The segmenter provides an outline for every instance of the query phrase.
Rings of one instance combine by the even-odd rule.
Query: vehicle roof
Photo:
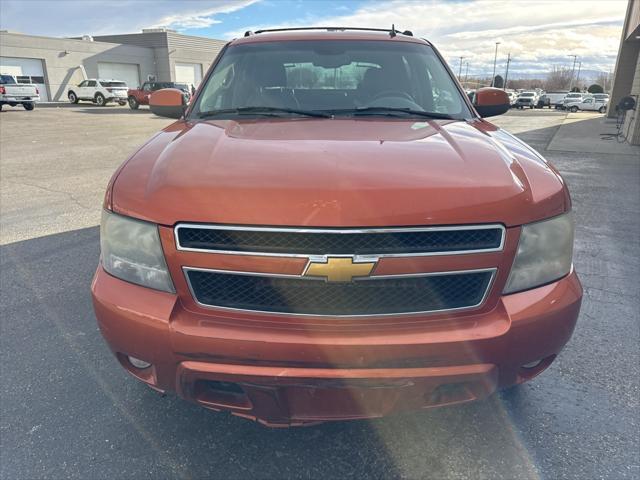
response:
[[[429,45],[429,42],[423,39],[398,33],[392,38],[389,33],[383,32],[346,30],[297,30],[278,32],[268,32],[253,34],[240,38],[235,39],[230,42],[231,45],[266,42],[285,41],[318,40],[371,40],[400,42],[417,43]]]

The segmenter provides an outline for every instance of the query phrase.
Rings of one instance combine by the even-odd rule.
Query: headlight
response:
[[[574,233],[574,221],[572,212],[567,213],[547,220],[525,225],[522,228],[516,256],[505,288],[503,293],[511,293],[536,287],[556,280],[568,274],[571,270]]]
[[[103,268],[111,275],[126,281],[147,287],[168,292],[175,292],[173,285],[165,260],[158,232],[157,225],[150,223],[118,215],[107,211],[103,211],[102,218],[100,239]]]

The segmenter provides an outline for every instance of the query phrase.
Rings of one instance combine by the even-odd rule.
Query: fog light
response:
[[[540,365],[543,359],[540,359],[535,361],[522,365],[522,368],[528,369],[532,369]]]
[[[151,366],[151,364],[147,362],[137,358],[130,356],[128,356],[128,360],[130,364],[139,369],[145,369]]]

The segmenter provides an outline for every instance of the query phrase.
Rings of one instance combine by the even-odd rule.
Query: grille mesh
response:
[[[337,254],[358,255],[395,254],[408,254],[495,249],[501,246],[502,228],[389,232],[375,233],[326,233],[312,232],[234,230],[194,227],[181,227],[177,229],[179,243],[182,248],[245,252],[315,255]]]
[[[481,302],[491,280],[492,271],[485,271],[416,277],[368,279],[347,283],[330,283],[320,279],[269,277],[194,270],[187,270],[187,274],[195,297],[198,302],[206,305],[257,311],[320,315],[369,315],[433,311],[476,306]]]

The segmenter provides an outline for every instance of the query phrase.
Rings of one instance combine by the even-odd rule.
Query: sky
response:
[[[578,55],[584,72],[613,71],[628,0],[290,0],[20,0],[0,0],[0,29],[45,36],[73,36],[139,32],[142,28],[169,27],[181,33],[221,39],[230,39],[240,36],[247,30],[296,26],[340,26],[390,28],[392,23],[400,30],[411,30],[415,35],[428,39],[438,48],[457,73],[463,56],[463,74],[468,69],[469,75],[492,75],[495,43],[499,41],[497,67],[498,74],[504,72],[507,54],[511,53],[512,61],[509,75],[544,75],[554,66],[571,67],[573,60],[570,54]],[[118,15],[107,15],[106,8]]]

